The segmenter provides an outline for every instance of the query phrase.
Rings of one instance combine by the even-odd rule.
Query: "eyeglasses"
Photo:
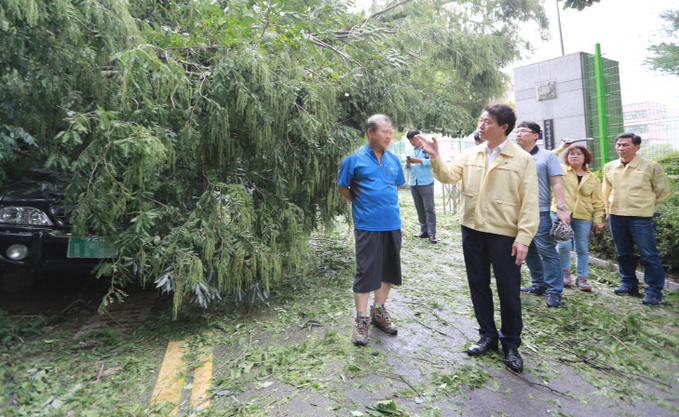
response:
[[[518,133],[525,134],[536,134],[538,133],[531,131],[533,130],[527,129],[517,129],[517,135]]]

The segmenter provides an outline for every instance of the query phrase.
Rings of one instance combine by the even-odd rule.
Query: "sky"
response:
[[[679,76],[666,75],[651,69],[643,63],[649,55],[648,46],[661,40],[662,29],[666,21],[659,17],[662,12],[669,9],[679,9],[679,0],[602,0],[582,11],[562,9],[562,2],[559,3],[564,49],[566,55],[578,52],[594,53],[596,43],[600,43],[603,57],[619,62],[622,100],[623,104],[629,104],[648,101],[664,103],[670,108],[679,110]],[[526,38],[532,39],[535,49],[533,54],[527,53],[524,58],[503,71],[511,76],[513,68],[543,61],[561,56],[559,37],[556,0],[544,0],[545,9],[550,21],[551,40],[544,42],[535,34],[537,26],[525,25]]]

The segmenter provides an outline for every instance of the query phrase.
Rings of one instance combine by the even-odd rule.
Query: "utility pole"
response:
[[[555,0],[556,4],[557,13],[557,17],[559,36],[561,49],[561,53],[563,57],[565,55],[564,48],[563,38],[561,25],[559,0]]]

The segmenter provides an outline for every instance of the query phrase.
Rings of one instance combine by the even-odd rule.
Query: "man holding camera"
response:
[[[409,180],[409,185],[417,212],[420,228],[420,232],[413,237],[428,238],[430,243],[437,243],[436,236],[436,215],[434,203],[434,178],[431,172],[429,155],[422,148],[420,143],[421,137],[419,130],[414,129],[409,131],[406,136],[409,140],[414,149],[411,156],[407,156],[406,163],[406,169],[410,171]]]

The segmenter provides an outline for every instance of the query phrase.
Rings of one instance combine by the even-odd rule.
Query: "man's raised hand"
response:
[[[429,138],[419,135],[420,143],[424,151],[430,155],[431,159],[436,158],[439,154],[439,150],[438,143],[435,137]]]

